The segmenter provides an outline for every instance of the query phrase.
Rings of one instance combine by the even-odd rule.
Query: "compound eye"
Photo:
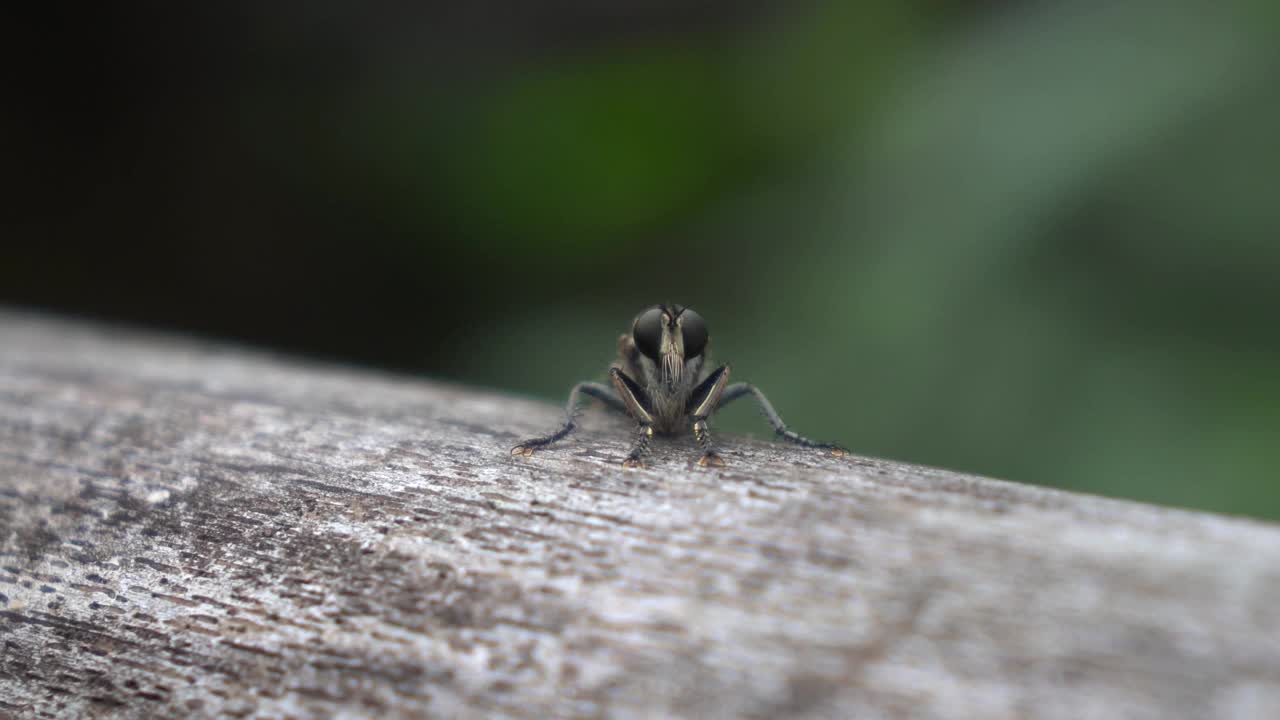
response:
[[[689,360],[703,354],[708,338],[708,332],[704,319],[697,312],[687,309],[680,315],[683,337],[684,356]]]
[[[632,333],[637,347],[642,354],[656,361],[660,353],[662,337],[663,311],[658,307],[652,307],[638,316],[634,324]]]

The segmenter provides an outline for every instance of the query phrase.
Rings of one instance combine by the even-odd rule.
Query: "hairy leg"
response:
[[[691,394],[686,409],[693,421],[692,428],[695,438],[702,452],[697,464],[706,467],[724,467],[724,461],[715,451],[711,434],[706,420],[721,403],[721,399],[727,385],[730,369],[728,365],[723,365],[710,373]]]
[[[645,457],[648,453],[650,443],[654,435],[654,422],[652,404],[646,392],[629,374],[619,367],[615,366],[610,368],[610,377],[615,391],[625,406],[625,411],[638,422],[637,438],[631,450],[622,463],[625,467],[634,468],[643,467]]]
[[[650,442],[655,434],[652,426],[647,424],[642,424],[638,427],[637,434],[637,438],[632,448],[627,457],[623,460],[623,466],[631,468],[639,468],[644,466],[644,459],[648,454]]]
[[[725,463],[721,456],[715,452],[713,443],[706,419],[698,419],[693,424],[692,429],[696,440],[702,452],[697,462],[704,467],[723,467]]]
[[[565,410],[566,416],[564,423],[555,431],[547,435],[525,440],[511,450],[511,455],[531,456],[535,450],[543,448],[566,437],[576,427],[575,420],[578,410],[578,403],[581,395],[593,397],[602,401],[610,408],[619,412],[626,413],[626,406],[607,386],[592,382],[581,382],[574,386],[569,395]]]
[[[779,436],[787,441],[807,448],[825,450],[829,451],[831,455],[839,457],[849,454],[846,449],[836,444],[815,441],[805,437],[789,429],[760,390],[749,383],[737,383],[725,389],[716,408],[717,412],[734,400],[747,395],[753,396],[763,414]]]

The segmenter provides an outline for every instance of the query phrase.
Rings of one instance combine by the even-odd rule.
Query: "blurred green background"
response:
[[[9,89],[0,117],[5,202],[0,302],[195,333],[540,396],[558,404],[574,380],[601,376],[634,312],[657,300],[692,304],[709,321],[716,357],[767,391],[792,428],[867,453],[1027,482],[1271,519],[1280,518],[1280,331],[1280,5],[1261,1],[1005,2],[527,2],[497,1],[370,8],[358,3],[125,3],[66,12],[36,6],[12,13],[3,60]],[[747,406],[729,410],[719,427],[770,434]]]

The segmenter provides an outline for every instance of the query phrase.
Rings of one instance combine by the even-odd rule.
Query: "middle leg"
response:
[[[808,448],[828,451],[832,456],[841,457],[848,455],[849,451],[837,444],[815,441],[789,429],[763,393],[753,385],[744,382],[732,385],[725,390],[716,409],[722,408],[734,400],[747,395],[752,395],[756,401],[758,406],[779,437],[788,442]]]
[[[580,382],[571,389],[565,408],[565,418],[562,424],[553,432],[546,435],[525,440],[511,449],[511,455],[531,456],[535,451],[561,440],[576,428],[576,420],[580,395],[584,395],[601,400],[608,408],[625,413],[626,409],[623,403],[611,393],[608,387],[595,382]]]

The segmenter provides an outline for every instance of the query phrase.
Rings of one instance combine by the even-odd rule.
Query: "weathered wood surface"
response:
[[[17,716],[516,717],[640,717],[1275,718],[1280,711],[1280,529],[1263,524],[1045,490],[868,458],[824,458],[775,444],[727,438],[725,471],[692,468],[692,444],[660,443],[651,470],[619,468],[630,439],[624,422],[589,412],[580,438],[526,460],[507,456],[515,440],[551,427],[560,412],[553,406],[435,383],[281,361],[237,350],[0,312],[0,712]]]

